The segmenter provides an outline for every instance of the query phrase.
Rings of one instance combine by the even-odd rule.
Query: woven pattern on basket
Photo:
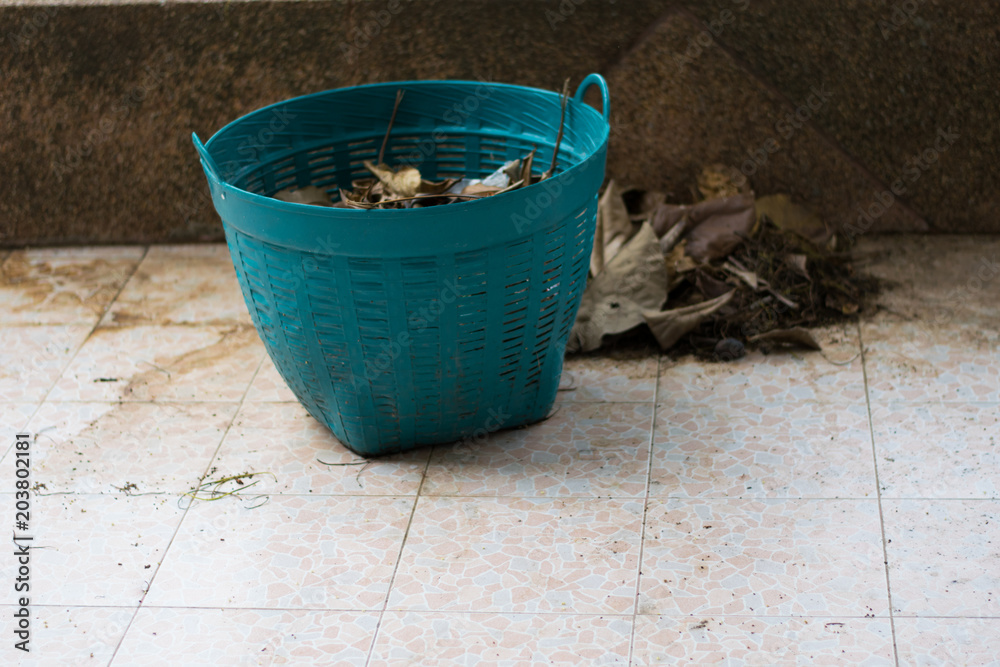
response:
[[[575,215],[514,244],[457,255],[449,263],[432,256],[385,260],[357,259],[285,250],[227,228],[229,246],[252,318],[278,371],[309,412],[346,443],[377,442],[392,450],[404,443],[444,442],[472,434],[491,421],[499,428],[537,421],[545,416],[554,399],[562,366],[562,356],[587,274],[597,198]],[[490,327],[490,285],[493,280],[502,281],[501,327]]]
[[[376,160],[398,87],[407,88],[383,161],[417,166],[424,178],[481,177],[536,148],[535,174],[549,169],[558,134],[560,97],[549,91],[472,82],[411,82],[358,87],[297,98],[253,113],[221,129],[205,147],[196,140],[246,303],[272,361],[302,404],[353,450],[364,455],[386,454],[424,444],[443,443],[544,419],[555,399],[564,349],[586,281],[607,141],[606,104],[603,116],[581,102],[582,88],[568,106],[557,174],[546,182],[480,201],[411,210],[358,211],[289,204],[270,198],[280,189],[312,185],[323,188],[334,198],[355,179],[370,176],[363,161]]]

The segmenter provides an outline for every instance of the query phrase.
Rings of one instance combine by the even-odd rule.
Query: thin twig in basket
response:
[[[383,158],[386,147],[394,122],[399,106],[404,94],[404,90],[402,89],[397,90],[396,98],[392,114],[379,152],[377,164],[383,164]]]
[[[564,83],[562,95],[561,113],[560,124],[556,142],[550,167],[542,176],[541,180],[544,180],[554,175],[556,169],[558,156],[559,151],[564,132],[565,116],[569,93],[569,84],[570,80],[568,77]]]

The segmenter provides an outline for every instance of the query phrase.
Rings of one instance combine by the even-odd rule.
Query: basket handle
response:
[[[192,138],[194,145],[207,169],[213,177],[221,182],[222,180],[219,175],[219,170],[214,160],[209,153],[204,145],[199,138],[196,133],[192,132]]]
[[[609,119],[610,106],[609,99],[609,92],[607,83],[603,76],[597,73],[591,73],[580,84],[574,96],[575,100],[581,102],[586,91],[591,85],[598,85],[601,94],[603,106],[603,116],[606,121]]]

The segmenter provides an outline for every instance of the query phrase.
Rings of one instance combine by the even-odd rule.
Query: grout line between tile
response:
[[[436,447],[432,446],[429,450],[419,485],[413,498],[413,503],[408,521],[389,583],[386,592],[384,602],[380,611],[365,663],[365,667],[369,665],[373,656],[377,639],[388,604],[398,570],[401,563],[406,543],[413,521],[417,505],[420,499],[420,495],[426,479],[429,467]]]
[[[145,590],[117,645],[116,646],[108,663],[108,667],[112,665],[123,642],[143,605],[144,600],[152,586],[159,571],[167,557],[170,549],[187,515],[194,503],[193,499],[183,511],[155,569],[151,575]],[[217,446],[199,479],[199,485],[207,474],[233,424],[238,416],[253,383],[263,364],[263,358],[261,358],[256,369],[247,384],[240,401],[220,438]]]
[[[374,614],[381,613],[381,609],[357,608],[253,607],[163,605],[142,604],[142,608],[152,610],[176,610],[238,612],[247,611],[270,612],[296,612],[310,614],[343,613]],[[397,613],[417,612],[424,614],[482,616],[513,616],[532,617],[536,616],[610,618],[633,619],[632,613],[546,611],[530,611],[409,610],[401,608],[392,608],[385,611]],[[888,619],[888,615],[852,615],[838,614],[790,615],[720,614],[716,618],[725,619],[843,619],[867,621],[874,619]],[[75,603],[42,603],[31,607],[51,609],[97,609],[136,610],[136,605],[102,605]],[[1000,616],[986,615],[947,615],[897,614],[896,618],[912,620],[916,619],[983,620],[1000,620]],[[659,617],[691,620],[691,614],[675,613],[658,613],[654,614],[640,614],[636,617],[653,618]],[[0,608],[17,606],[12,604],[0,604]]]
[[[876,495],[882,544],[884,573],[886,583],[888,607],[888,615],[892,637],[893,655],[895,666],[899,667],[899,659],[894,618],[888,556],[881,487],[879,476],[870,393],[869,389],[865,349],[860,322],[856,323],[862,364],[862,369],[867,407],[873,467],[875,479]]]
[[[652,414],[648,445],[648,453],[647,472],[642,514],[642,520],[640,528],[640,546],[637,565],[637,576],[627,661],[627,665],[631,666],[633,662],[633,650],[637,620],[639,613],[639,604],[642,576],[646,524],[651,485],[651,473],[654,457],[654,446],[660,382],[660,376],[663,354],[657,356],[656,381],[654,387],[654,395],[652,403]]]
[[[108,304],[97,319],[86,336],[77,347],[61,369],[58,375],[41,400],[37,402],[34,409],[28,419],[24,422],[26,431],[28,425],[35,417],[53,391],[59,380],[75,359],[79,352],[89,339],[113,304],[121,294],[125,287],[135,274],[149,250],[149,246],[143,246],[142,254],[129,274]],[[11,443],[0,457],[0,466],[5,462],[7,456],[15,445]],[[0,265],[5,264],[13,254],[11,251]],[[38,434],[32,434],[36,441]],[[71,325],[53,325],[57,326],[73,326]]]
[[[874,497],[834,496],[826,497],[737,495],[731,496],[651,496],[649,500],[674,500],[708,502],[730,502],[736,500],[764,502],[785,502],[789,501],[810,502],[829,501],[874,502]],[[422,498],[488,500],[547,500],[551,501],[588,500],[641,501],[644,496],[590,495],[586,496],[566,495],[542,496],[473,495],[465,494],[422,494]],[[283,497],[322,498],[408,498],[414,495],[409,493],[388,493],[368,494],[346,493],[291,493],[269,492],[265,495]],[[103,492],[84,493],[68,491],[63,492],[35,493],[36,497],[60,496],[97,497],[103,496],[112,497],[123,496],[127,497],[175,495],[175,491],[154,491],[141,493]],[[886,499],[895,501],[900,500],[936,502],[940,501],[981,502],[995,503],[1000,501],[1000,497],[948,497],[900,496]],[[14,492],[0,492],[0,497],[14,496]]]

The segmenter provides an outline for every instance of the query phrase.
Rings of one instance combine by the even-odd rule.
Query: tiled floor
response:
[[[689,359],[570,358],[556,416],[533,428],[495,434],[477,446],[439,446],[362,465],[300,407],[267,358],[247,316],[224,246],[99,248],[0,252],[0,504],[14,521],[14,432],[32,433],[32,654],[12,649],[14,558],[0,560],[4,665],[651,665],[1000,665],[1000,238],[867,238],[857,250],[873,273],[894,281],[877,312],[858,324],[822,330],[824,353],[753,354],[734,363],[711,365]],[[183,495],[201,482],[237,476],[221,488],[240,492],[211,502]]]

